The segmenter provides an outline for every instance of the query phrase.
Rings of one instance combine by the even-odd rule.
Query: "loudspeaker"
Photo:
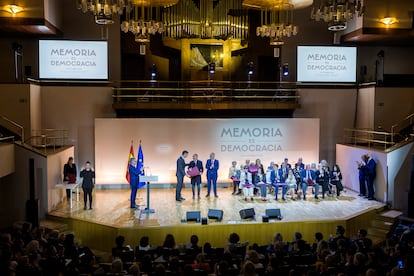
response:
[[[239,211],[240,216],[242,219],[253,218],[254,218],[255,214],[254,208],[250,208],[248,209],[243,209]]]
[[[265,212],[266,216],[268,216],[270,218],[274,218],[281,219],[281,213],[280,209],[266,209]]]
[[[187,222],[191,221],[200,222],[201,214],[200,216],[200,211],[187,211],[186,214],[186,218]]]
[[[262,222],[269,222],[269,217],[267,216],[262,216]]]
[[[206,217],[203,217],[201,220],[201,224],[203,225],[207,225],[208,223],[208,221]]]
[[[217,221],[221,221],[223,217],[223,210],[209,209],[208,212],[208,218],[211,219],[216,219]]]

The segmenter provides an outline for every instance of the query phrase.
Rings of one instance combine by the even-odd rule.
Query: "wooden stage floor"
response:
[[[218,188],[219,198],[205,198],[203,193],[201,199],[192,199],[191,188],[187,187],[183,189],[183,195],[187,200],[180,202],[175,202],[175,188],[161,188],[151,189],[150,200],[150,208],[156,211],[152,214],[145,214],[141,212],[146,206],[146,188],[142,189],[138,192],[137,199],[140,209],[136,210],[129,208],[129,189],[117,190],[94,190],[93,210],[83,210],[83,193],[80,194],[80,201],[76,203],[76,198],[74,194],[73,209],[69,209],[69,203],[65,201],[58,205],[56,209],[48,214],[59,217],[79,219],[116,227],[169,226],[181,224],[181,220],[185,218],[187,211],[201,211],[201,217],[207,217],[208,209],[219,209],[224,211],[222,223],[236,223],[242,220],[239,214],[240,209],[254,208],[257,221],[261,221],[266,209],[280,208],[284,221],[307,221],[344,218],[368,209],[382,207],[383,203],[376,201],[369,201],[358,196],[355,192],[348,190],[339,197],[327,197],[317,200],[308,192],[307,201],[287,199],[285,202],[280,199],[276,201],[273,195],[268,195],[268,199],[265,203],[258,198],[245,201],[241,196],[231,195],[231,188]]]
[[[49,219],[65,223],[83,243],[96,249],[107,250],[111,248],[117,235],[124,235],[128,244],[137,245],[141,236],[148,235],[152,244],[161,244],[166,234],[170,233],[175,235],[177,243],[186,243],[192,234],[199,235],[200,244],[208,241],[214,246],[222,247],[226,243],[226,239],[231,232],[238,232],[242,240],[250,240],[260,244],[267,243],[273,236],[275,232],[282,233],[286,240],[290,240],[295,231],[301,231],[305,240],[312,242],[314,233],[321,232],[327,237],[335,232],[335,227],[340,224],[346,227],[350,237],[355,236],[359,228],[369,228],[376,215],[384,209],[384,203],[360,198],[355,192],[348,190],[339,197],[328,197],[324,200],[315,200],[308,191],[307,201],[299,200],[274,200],[273,195],[268,195],[268,201],[264,202],[257,198],[252,201],[244,201],[241,196],[231,195],[231,188],[218,188],[219,198],[205,198],[205,187],[201,199],[192,200],[191,187],[187,186],[183,191],[183,196],[187,199],[182,202],[175,202],[175,188],[157,188],[151,189],[150,209],[156,209],[154,214],[145,214],[141,212],[146,206],[146,188],[142,189],[138,195],[139,210],[130,209],[129,198],[130,193],[129,189],[111,190],[105,190],[95,189],[94,196],[93,210],[83,210],[83,194],[81,193],[79,202],[73,201],[73,209],[70,209],[69,204],[66,200],[58,205],[56,209],[47,214]],[[207,226],[200,223],[182,223],[187,211],[201,211],[201,217],[207,217],[208,209],[221,209],[224,213],[222,222],[209,221]],[[267,209],[279,208],[284,219],[262,223],[262,217]],[[240,209],[254,208],[256,215],[256,220],[241,220],[239,213]]]

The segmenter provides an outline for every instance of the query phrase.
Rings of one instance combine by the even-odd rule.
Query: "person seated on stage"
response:
[[[263,173],[263,169],[259,168],[259,169],[256,175],[255,176],[255,180],[254,182],[257,188],[258,187],[260,190],[261,200],[264,201],[266,201],[267,193],[267,189],[266,174]]]
[[[273,162],[275,161],[271,161],[268,167],[267,166],[267,171],[272,171],[275,163]]]
[[[341,182],[342,178],[342,174],[338,165],[336,164],[334,164],[331,171],[330,176],[330,184],[336,186],[336,192],[337,196],[340,196],[340,192],[343,190],[343,186]]]
[[[119,258],[124,262],[132,262],[134,259],[134,253],[133,249],[129,246],[124,246],[125,238],[125,237],[121,235],[116,237],[115,241],[116,247],[112,248],[112,259]]]
[[[232,165],[229,169],[229,179],[231,179],[233,183],[233,190],[232,195],[238,194],[240,193],[238,187],[239,187],[240,179],[240,170],[237,166],[237,161],[232,161]]]
[[[287,189],[286,195],[288,192],[291,196],[292,199],[295,193],[296,188],[297,190],[297,184],[295,176],[292,169],[289,169],[288,174],[288,175],[285,181],[286,185],[286,191]]]
[[[273,167],[273,171],[272,169],[270,176],[271,183],[271,187],[274,188],[275,192],[275,197],[277,201],[278,189],[278,183],[280,183],[280,177],[278,171],[279,173],[279,168],[278,164],[274,163]]]
[[[299,169],[302,170],[306,167],[305,166],[303,162],[303,158],[301,157],[299,157],[297,163],[295,163],[295,167],[296,169],[299,165]]]
[[[249,171],[248,172],[249,168],[248,166],[244,166],[243,170],[240,175],[240,178],[239,189],[242,189],[243,193],[244,200],[247,201],[247,197],[251,196],[251,200],[253,200],[253,191],[254,185],[252,181],[252,175]]]
[[[329,186],[329,174],[324,168],[321,164],[318,165],[318,169],[315,173],[316,177],[316,183],[320,186],[322,187],[322,198],[325,198],[325,194],[329,191],[328,184]],[[315,195],[318,196],[318,194]]]
[[[286,180],[288,175],[289,168],[288,165],[290,165],[286,162],[282,162],[281,167],[280,166],[279,172],[280,182],[286,184],[282,186],[282,200],[285,200],[285,196],[287,192]],[[285,158],[285,161],[288,159],[286,158]]]
[[[291,169],[292,167],[290,163],[289,164],[288,159],[289,158],[285,157],[283,162],[284,164],[285,162],[286,168]]]
[[[308,163],[305,167],[305,169],[301,171],[301,186],[303,194],[303,199],[306,200],[306,193],[308,185],[315,186],[315,198],[318,199],[319,186],[318,183],[315,182],[316,178],[315,173],[311,168],[311,167]]]
[[[301,178],[300,176],[301,172],[304,168],[302,169],[300,165],[298,164],[296,164],[294,169],[293,170],[294,175],[296,179],[296,181],[298,185],[299,187],[301,182]],[[298,190],[298,186],[295,191],[297,192]]]

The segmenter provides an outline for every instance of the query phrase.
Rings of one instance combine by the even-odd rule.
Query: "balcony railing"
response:
[[[227,109],[233,109],[246,108],[251,104],[253,108],[255,105],[264,108],[284,108],[293,109],[299,107],[299,97],[297,93],[296,83],[281,82],[259,82],[247,81],[241,82],[219,81],[194,81],[180,82],[158,81],[125,81],[121,83],[117,83],[113,90],[114,108],[145,108],[145,106],[151,106],[151,108],[166,108],[170,109],[179,108],[186,108]]]

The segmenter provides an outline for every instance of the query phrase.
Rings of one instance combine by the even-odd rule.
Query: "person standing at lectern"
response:
[[[64,166],[63,174],[64,176],[64,182],[66,182],[69,184],[77,183],[76,182],[77,170],[76,165],[74,162],[74,158],[70,156],[67,162]],[[67,200],[70,200],[70,197],[71,189],[66,189]]]
[[[92,201],[93,203],[92,196],[92,192],[94,187],[95,173],[91,166],[91,164],[88,160],[85,164],[85,168],[80,172],[80,177],[82,177],[83,178],[82,187],[84,195],[84,210],[86,210],[87,206],[87,199],[89,196],[89,209],[92,209]]]
[[[136,200],[136,194],[138,189],[139,183],[139,179],[140,171],[137,167],[137,162],[136,158],[131,158],[129,164],[128,168],[130,177],[130,186],[131,190],[130,201],[130,208],[136,209],[137,207],[135,202]]]
[[[201,176],[203,172],[203,166],[202,161],[198,160],[198,154],[193,154],[193,159],[189,164],[189,170],[192,170],[197,167],[199,174],[191,176],[192,194],[192,198],[195,199],[195,186],[197,187],[197,191],[198,199],[200,199],[200,192]]]
[[[215,153],[211,153],[210,155],[210,159],[208,159],[206,163],[207,175],[208,189],[206,197],[210,197],[211,187],[213,184],[213,188],[214,194],[216,198],[218,197],[217,190],[217,182],[218,174],[217,172],[219,168],[219,162],[215,157]]]
[[[180,202],[181,201],[185,200],[186,199],[182,197],[181,192],[183,184],[184,176],[186,175],[185,168],[185,167],[189,165],[185,163],[185,157],[186,159],[188,155],[188,151],[183,149],[182,154],[177,160],[176,173],[177,180],[176,191],[176,201]]]

